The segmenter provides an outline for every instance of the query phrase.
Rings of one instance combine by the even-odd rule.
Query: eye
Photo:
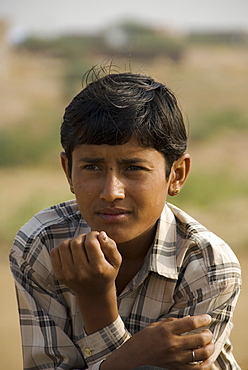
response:
[[[145,168],[141,166],[133,165],[131,165],[127,167],[127,171],[138,171],[145,170]]]
[[[83,168],[85,170],[91,171],[95,171],[100,170],[100,167],[98,165],[94,164],[87,164],[89,165],[84,165]]]

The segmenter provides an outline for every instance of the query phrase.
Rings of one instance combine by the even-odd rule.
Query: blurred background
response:
[[[137,72],[150,75],[169,86],[177,96],[189,129],[190,138],[189,147],[193,162],[191,174],[183,192],[172,201],[200,221],[230,244],[240,260],[243,270],[243,288],[235,314],[232,340],[236,357],[243,370],[248,370],[247,329],[246,311],[248,306],[246,295],[248,280],[248,178],[248,0],[210,0],[206,2],[178,0],[174,2],[166,0],[127,0],[123,1],[105,0],[86,1],[82,0],[0,0],[0,102],[1,106],[0,123],[0,287],[1,291],[0,348],[1,368],[11,370],[22,370],[19,327],[13,282],[8,268],[8,253],[17,230],[36,212],[50,205],[72,198],[60,167],[59,154],[61,149],[59,139],[59,130],[64,109],[76,93],[81,90],[83,74],[95,64],[114,64],[116,70]]]

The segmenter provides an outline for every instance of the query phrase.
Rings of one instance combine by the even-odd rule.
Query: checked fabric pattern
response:
[[[87,336],[84,331],[84,324],[73,292],[55,279],[50,258],[50,251],[62,241],[90,231],[89,227],[81,217],[75,201],[68,201],[39,212],[18,232],[10,253],[11,269],[15,280],[19,310],[25,370],[44,369],[90,369],[124,343],[131,336],[151,323],[170,317],[178,317],[208,313],[213,317],[210,329],[213,333],[216,348],[213,369],[240,369],[234,358],[229,338],[232,327],[233,312],[239,294],[241,281],[240,268],[237,258],[227,244],[185,213],[171,204],[167,203],[158,222],[155,240],[146,257],[143,267],[118,297],[119,317],[115,322],[98,332]]]

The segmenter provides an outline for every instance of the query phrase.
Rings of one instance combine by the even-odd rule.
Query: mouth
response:
[[[97,211],[96,214],[98,216],[104,221],[111,222],[119,222],[124,220],[128,218],[129,215],[130,217],[131,211],[128,211],[130,210],[119,208],[104,208]]]

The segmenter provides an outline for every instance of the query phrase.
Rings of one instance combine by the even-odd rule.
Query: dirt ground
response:
[[[1,258],[0,267],[1,304],[0,337],[0,349],[1,369],[6,370],[22,370],[22,365],[21,344],[19,327],[13,280],[9,270],[8,261],[6,256]],[[247,323],[246,316],[248,299],[247,301],[246,291],[248,284],[248,255],[242,255],[237,257],[239,257],[243,271],[243,289],[236,308],[234,324],[235,326],[231,337],[234,348],[234,352],[237,359],[242,370],[248,370],[247,331]]]

